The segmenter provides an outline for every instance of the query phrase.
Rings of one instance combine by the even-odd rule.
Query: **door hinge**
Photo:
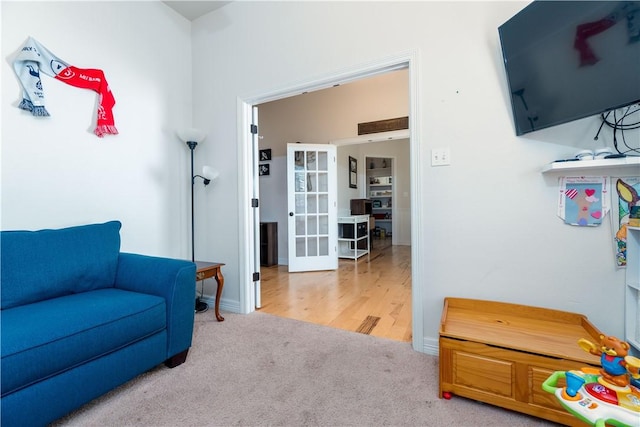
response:
[[[255,282],[260,280],[260,273],[258,272],[254,272],[253,275],[253,281]]]
[[[253,134],[257,134],[258,132],[258,126],[254,124],[251,124],[250,127],[250,132]]]
[[[255,198],[251,199],[251,207],[254,208],[258,208],[259,206],[259,199]]]

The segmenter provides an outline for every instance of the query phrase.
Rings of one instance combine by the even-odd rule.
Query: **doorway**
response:
[[[239,153],[239,173],[241,197],[240,239],[248,243],[242,248],[240,273],[245,283],[240,288],[240,311],[247,313],[255,310],[255,300],[254,273],[260,270],[253,260],[255,237],[252,222],[256,212],[248,201],[258,196],[259,190],[253,181],[253,169],[257,148],[252,145],[251,122],[251,108],[255,105],[321,89],[402,68],[409,68],[409,117],[418,117],[418,87],[417,52],[411,52],[381,60],[369,65],[357,67],[342,73],[330,75],[295,87],[274,92],[264,93],[238,100],[239,115],[244,119],[239,121],[238,131],[240,136]],[[422,304],[422,287],[415,284],[422,283],[423,272],[420,263],[422,248],[420,226],[411,233],[412,321],[412,343],[415,350],[424,352],[423,316],[424,308]],[[417,196],[420,192],[420,150],[418,144],[420,132],[419,120],[411,126],[410,134],[411,208],[411,218],[419,225],[423,216],[420,205],[417,201]]]

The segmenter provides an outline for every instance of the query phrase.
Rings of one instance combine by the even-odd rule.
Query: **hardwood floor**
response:
[[[390,246],[390,238],[385,241],[374,240],[374,248],[368,256],[361,257],[358,261],[339,259],[339,270],[301,273],[288,273],[287,266],[261,267],[262,305],[260,311],[280,316],[401,341],[411,342],[411,321],[412,317],[411,296],[411,248],[407,246]]]

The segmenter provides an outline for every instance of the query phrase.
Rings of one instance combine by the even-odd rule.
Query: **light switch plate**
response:
[[[432,149],[431,154],[432,154],[431,161],[431,166],[445,166],[451,164],[451,156],[449,146],[444,148],[438,148]]]

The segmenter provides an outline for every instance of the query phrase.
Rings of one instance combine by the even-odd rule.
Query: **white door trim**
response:
[[[308,81],[272,91],[258,93],[250,96],[238,97],[237,108],[238,126],[237,131],[238,143],[238,168],[239,210],[239,241],[245,243],[240,245],[240,307],[242,314],[254,311],[254,302],[252,274],[257,266],[253,266],[253,236],[250,201],[252,192],[253,172],[252,168],[251,135],[250,130],[252,106],[262,103],[285,98],[307,92],[321,89],[394,70],[409,67],[409,99],[411,172],[412,264],[412,344],[415,351],[428,352],[432,350],[424,348],[424,292],[426,284],[422,260],[425,249],[422,226],[425,218],[419,196],[422,192],[422,178],[421,165],[425,164],[420,145],[421,137],[419,50],[412,50],[403,53],[356,66]]]

